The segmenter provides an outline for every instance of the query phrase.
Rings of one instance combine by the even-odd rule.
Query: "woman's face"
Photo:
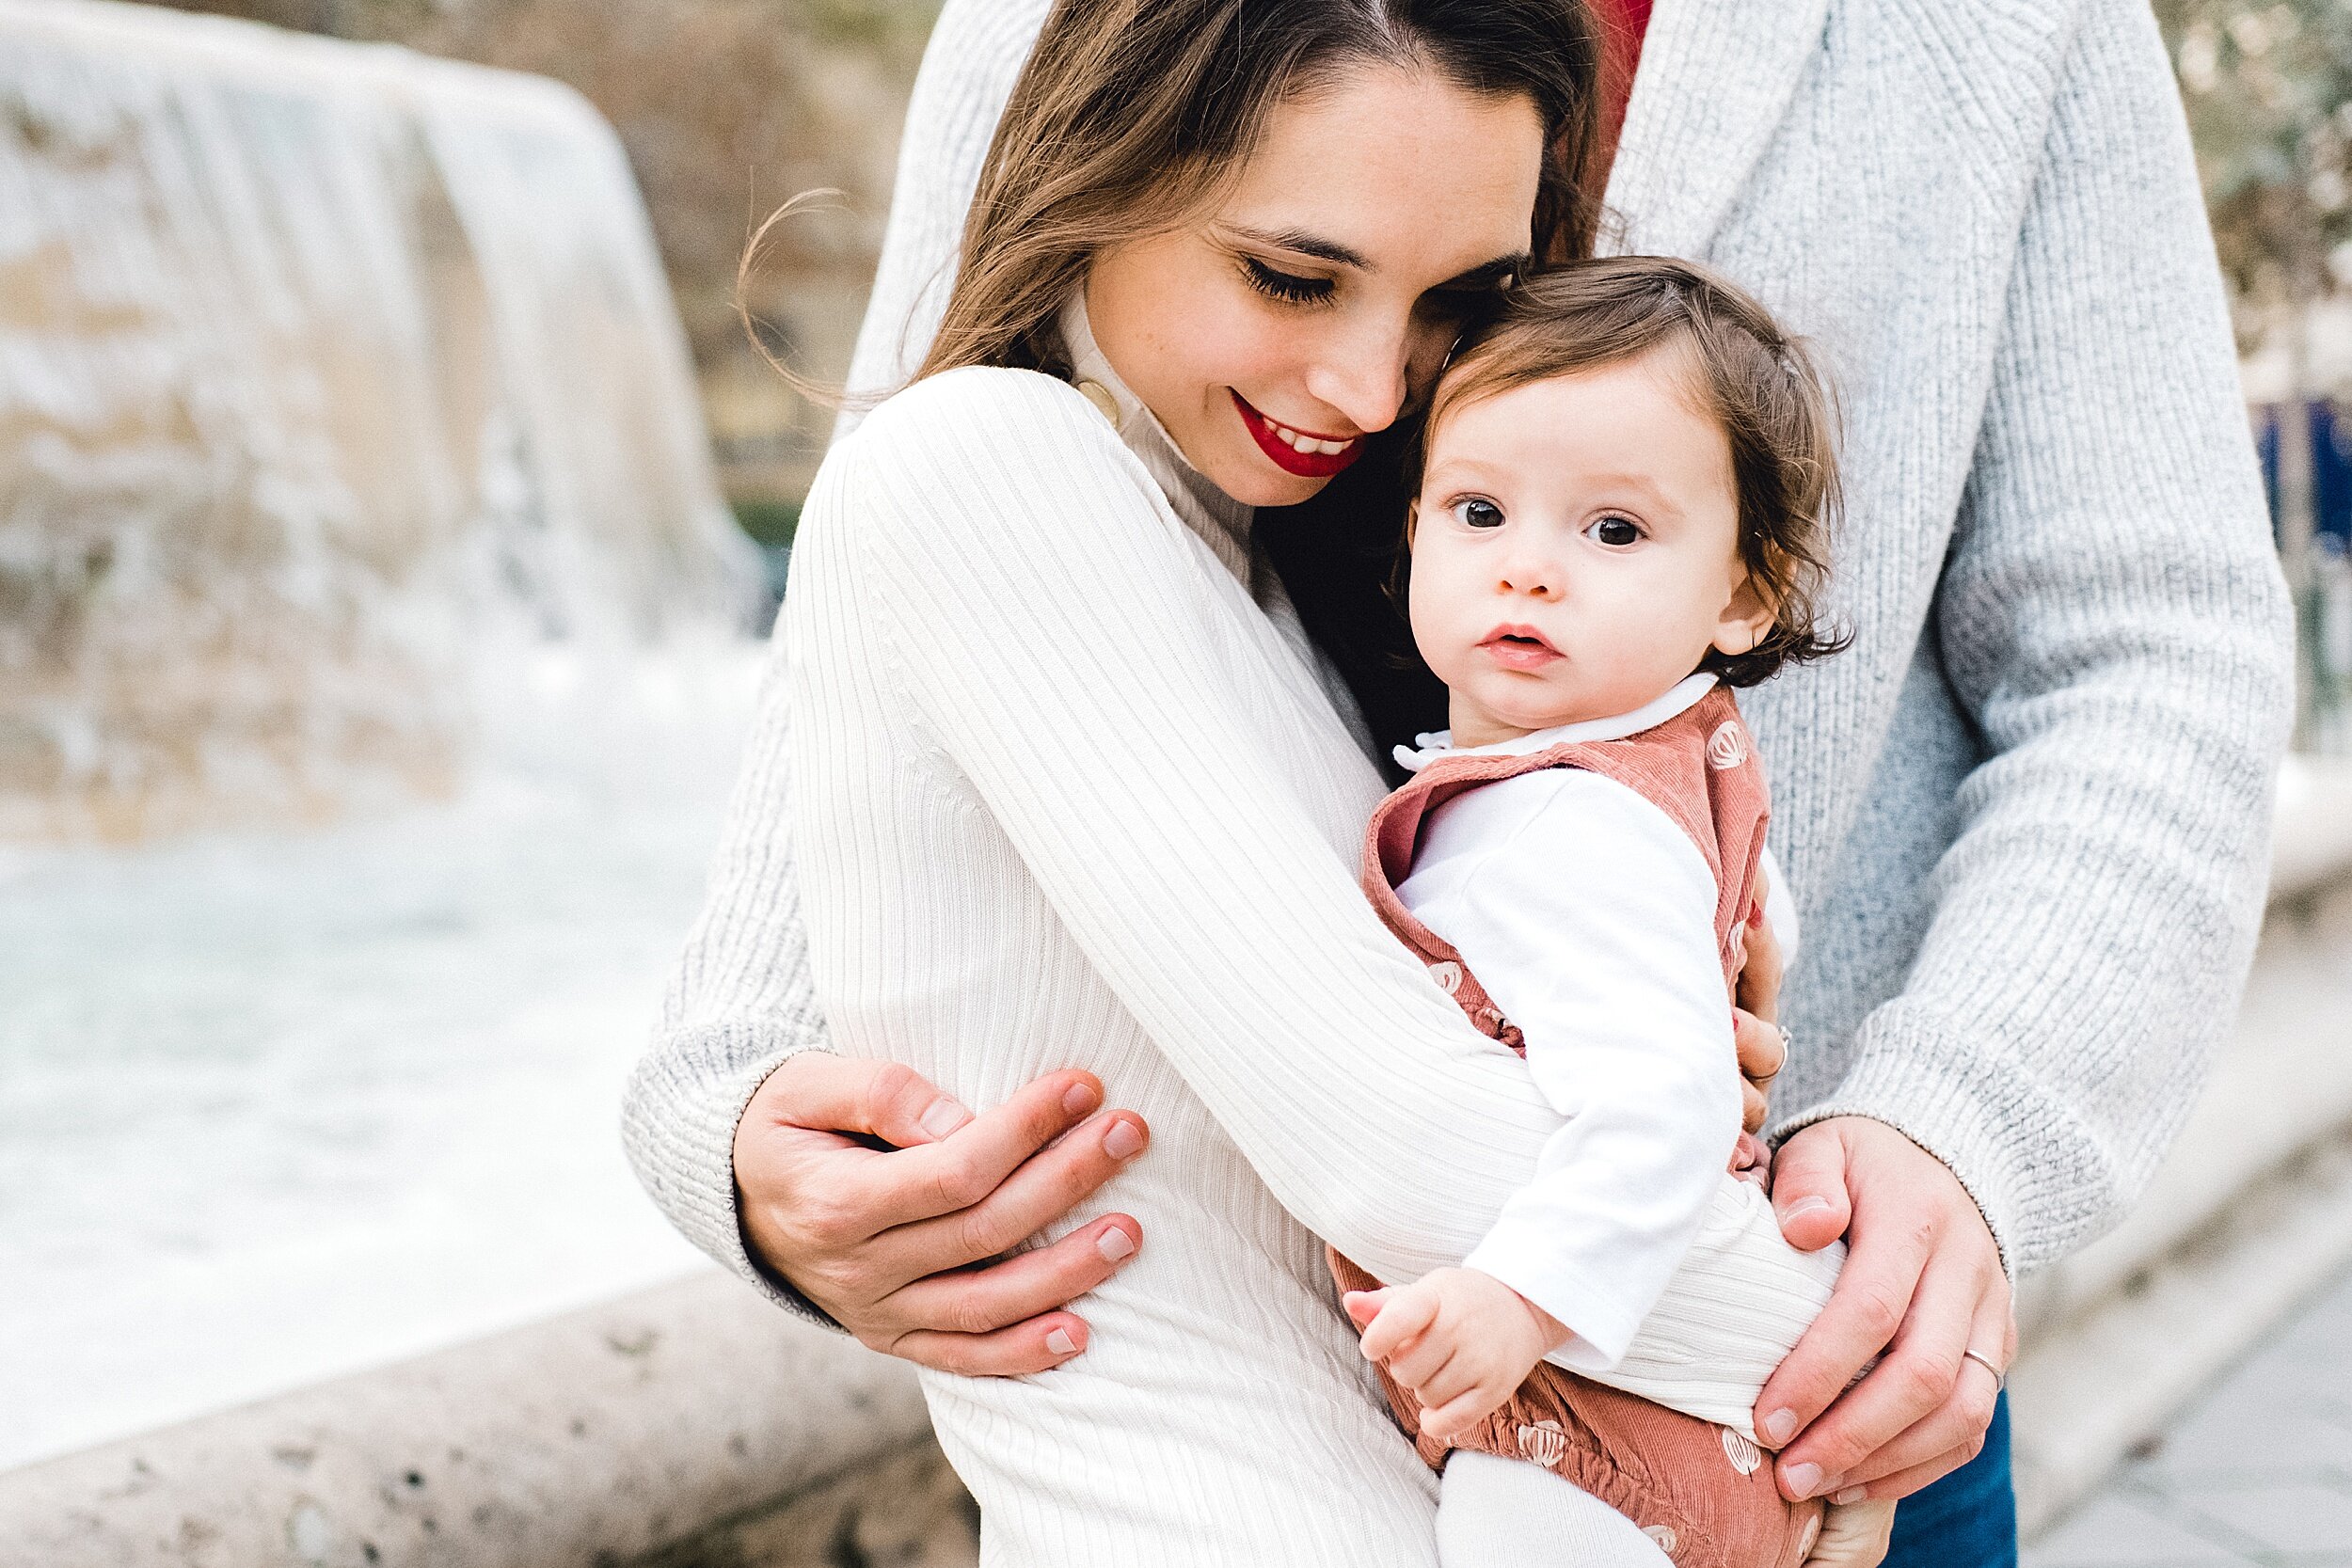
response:
[[[1474,95],[1432,74],[1368,64],[1273,109],[1255,151],[1215,204],[1173,230],[1107,248],[1094,260],[1086,287],[1090,327],[1111,366],[1157,418],[1193,466],[1233,499],[1256,506],[1304,501],[1361,452],[1363,435],[1385,428],[1435,376],[1469,307],[1526,269],[1543,152],[1541,119],[1525,98]]]

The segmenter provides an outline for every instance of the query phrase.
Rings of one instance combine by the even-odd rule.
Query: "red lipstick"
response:
[[[1264,454],[1284,471],[1299,477],[1327,478],[1343,471],[1360,456],[1365,443],[1361,436],[1343,438],[1294,430],[1268,420],[1235,391],[1230,393],[1243,421]],[[1286,430],[1291,436],[1326,445],[1343,442],[1339,451],[1300,451],[1283,435]]]

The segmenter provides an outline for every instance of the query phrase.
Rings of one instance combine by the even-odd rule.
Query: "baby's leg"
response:
[[[1440,1568],[1488,1568],[1504,1563],[1518,1568],[1671,1568],[1670,1559],[1629,1519],[1552,1472],[1534,1464],[1458,1449],[1448,1456],[1442,1479],[1436,1530]]]

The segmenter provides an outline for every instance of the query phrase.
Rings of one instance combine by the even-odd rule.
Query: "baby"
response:
[[[1531,279],[1445,371],[1427,419],[1410,523],[1410,622],[1422,655],[1451,689],[1450,729],[1397,754],[1415,778],[1380,805],[1368,831],[1365,886],[1384,917],[1485,1032],[1521,1052],[1541,1092],[1566,1117],[1538,1172],[1464,1264],[1387,1290],[1335,1254],[1332,1264],[1400,1421],[1442,1475],[1438,1539],[1444,1563],[1636,1564],[1745,1568],[1874,1564],[1883,1554],[1893,1504],[1784,1502],[1750,1422],[1761,1384],[1827,1301],[1844,1249],[1804,1255],[1785,1243],[1759,1184],[1740,1180],[1740,1108],[1730,998],[1761,891],[1767,786],[1731,690],[1836,649],[1815,621],[1836,487],[1827,399],[1813,368],[1753,299],[1701,268],[1670,260],[1623,257]],[[1712,1315],[1756,1337],[1736,1367],[1676,1359],[1674,1323],[1650,1321],[1640,1357],[1628,1354],[1672,1275],[1696,1247],[1722,1253],[1707,1277],[1740,1281]],[[1793,913],[1775,911],[1774,931],[1793,945]]]

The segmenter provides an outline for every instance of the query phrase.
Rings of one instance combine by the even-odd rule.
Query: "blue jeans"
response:
[[[2005,1394],[2000,1399],[1983,1448],[1976,1459],[1899,1503],[1892,1530],[1892,1545],[1882,1568],[2017,1568],[2018,1551],[2014,1498],[2011,1481],[2009,1413]]]

